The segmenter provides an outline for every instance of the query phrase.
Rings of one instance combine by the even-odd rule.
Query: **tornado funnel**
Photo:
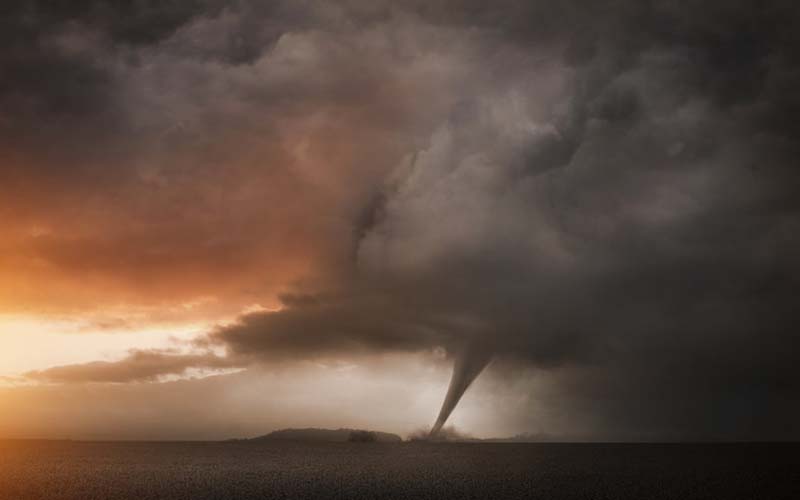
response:
[[[445,423],[465,392],[471,384],[489,363],[493,354],[491,350],[473,342],[456,357],[450,383],[438,417],[429,434],[429,438],[435,437]]]

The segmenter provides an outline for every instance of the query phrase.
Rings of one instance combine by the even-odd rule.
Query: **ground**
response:
[[[700,445],[616,444],[358,443],[193,443],[0,441],[0,500],[246,499],[351,498],[426,498],[627,499],[758,498],[771,499],[800,499],[800,445],[778,444],[728,444]]]

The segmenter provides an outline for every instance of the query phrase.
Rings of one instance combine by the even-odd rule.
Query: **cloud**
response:
[[[221,369],[233,367],[231,360],[211,354],[182,354],[160,350],[133,350],[124,359],[116,361],[97,361],[79,364],[59,366],[29,372],[23,375],[30,380],[52,383],[85,383],[89,382],[108,383],[151,382],[170,375],[182,375],[190,369]]]
[[[244,304],[270,300],[286,283],[339,273],[353,253],[352,220],[389,172],[449,103],[438,91],[462,70],[444,54],[458,37],[407,20],[386,18],[369,30],[347,25],[348,11],[315,3],[302,7],[283,1],[271,7],[248,2],[219,9],[201,2],[159,6],[87,2],[70,9],[17,1],[9,6],[8,35],[15,37],[2,60],[9,63],[0,96],[3,103],[0,184],[3,206],[0,216],[7,230],[0,245],[0,269],[10,286],[0,290],[0,301],[9,309],[49,308],[57,314],[125,303],[151,306],[215,295],[228,305],[228,316]],[[54,70],[50,77],[31,69],[31,83],[16,63]],[[335,30],[321,28],[339,19],[345,25]]]

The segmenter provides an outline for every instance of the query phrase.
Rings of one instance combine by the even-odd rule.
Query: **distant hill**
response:
[[[296,429],[290,428],[275,431],[265,435],[245,440],[249,442],[276,441],[304,441],[327,442],[401,442],[402,438],[395,434],[383,432],[344,428],[336,429],[328,429],[310,428]]]

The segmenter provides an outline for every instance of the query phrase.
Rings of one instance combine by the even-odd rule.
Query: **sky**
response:
[[[284,427],[361,427],[407,434],[430,428],[444,399],[453,366],[479,352],[478,376],[448,420],[461,432],[480,437],[528,434],[561,440],[800,440],[800,349],[795,348],[800,307],[800,101],[799,8],[794,1],[710,0],[528,0],[328,1],[312,0],[78,0],[67,2],[7,0],[0,8],[0,437],[108,439],[218,439],[253,436]]]

